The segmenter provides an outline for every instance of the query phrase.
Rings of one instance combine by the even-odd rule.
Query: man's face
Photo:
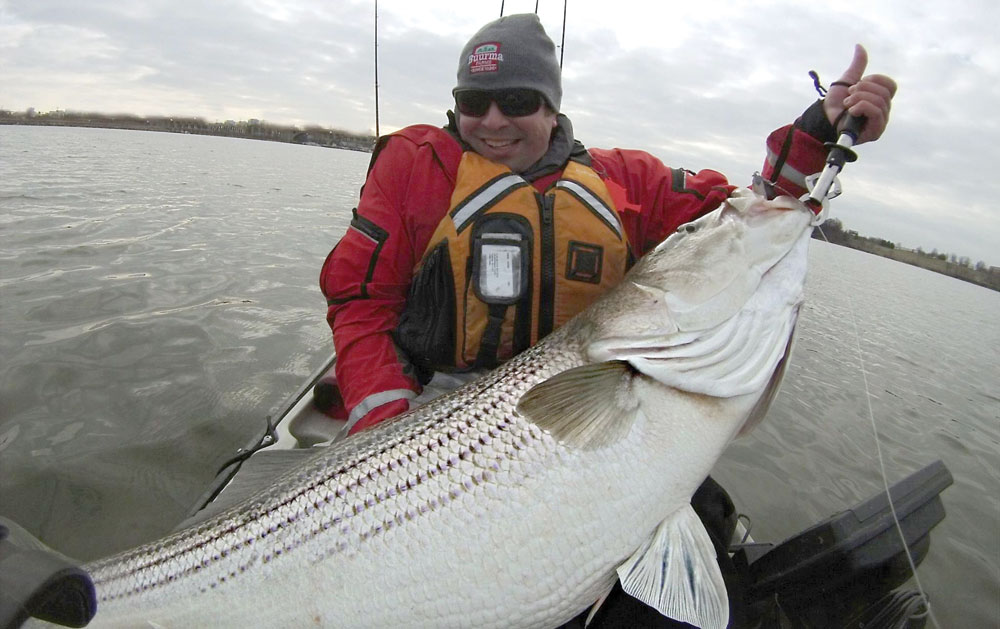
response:
[[[516,173],[524,172],[544,155],[548,149],[552,130],[557,125],[556,114],[543,105],[535,113],[524,116],[505,116],[500,110],[496,102],[492,102],[484,116],[476,117],[459,114],[458,119],[459,132],[463,140],[471,146],[474,151],[492,161],[504,164]]]

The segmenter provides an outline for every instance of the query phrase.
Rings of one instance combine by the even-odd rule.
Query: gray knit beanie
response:
[[[491,90],[509,88],[529,88],[539,91],[555,111],[559,112],[562,94],[560,70],[554,44],[545,32],[536,14],[516,14],[502,17],[484,26],[471,38],[462,51],[457,72],[457,85],[453,93],[465,89]]]

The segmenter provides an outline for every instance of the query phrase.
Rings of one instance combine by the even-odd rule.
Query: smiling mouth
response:
[[[509,140],[491,140],[483,139],[482,142],[487,146],[492,149],[504,149],[514,145],[518,141],[513,139]]]

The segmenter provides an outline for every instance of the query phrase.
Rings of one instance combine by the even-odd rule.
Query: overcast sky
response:
[[[817,97],[807,71],[815,69],[827,85],[849,65],[854,43],[864,43],[871,57],[868,72],[892,75],[900,85],[888,130],[879,142],[860,147],[860,160],[842,173],[845,194],[834,203],[832,216],[865,235],[883,237],[909,248],[924,247],[1000,266],[1000,186],[995,170],[1000,152],[1000,37],[995,33],[1000,17],[997,0],[952,0],[948,3],[899,0],[652,2],[648,0],[570,1],[565,35],[563,112],[573,120],[577,137],[589,146],[647,149],[672,167],[721,170],[735,183],[745,184],[762,163],[767,132],[792,120]],[[0,0],[0,108],[191,116],[215,120],[256,118],[275,123],[325,126],[360,132],[374,132],[374,2],[347,0]],[[383,133],[416,122],[444,124],[461,47],[482,24],[499,16],[500,1],[382,0],[379,4],[380,129]],[[540,17],[557,46],[562,35],[562,1],[540,0]],[[534,11],[535,1],[507,0],[504,13]]]

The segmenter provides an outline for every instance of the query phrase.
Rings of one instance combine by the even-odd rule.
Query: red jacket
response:
[[[421,387],[399,358],[392,337],[405,304],[412,273],[422,257],[434,231],[448,209],[463,148],[445,129],[419,124],[391,135],[374,158],[350,228],[326,259],[321,272],[320,286],[328,301],[328,315],[337,354],[336,375],[351,420],[363,419],[352,428],[352,433],[406,410],[409,398],[413,398]],[[615,199],[636,258],[640,256],[682,225],[716,208],[735,188],[720,173],[706,169],[697,173],[666,167],[659,159],[643,151],[590,149],[593,169],[605,179],[618,183],[626,192],[626,199]],[[768,140],[768,158],[762,174],[796,197],[805,193],[802,176],[822,170],[826,152],[821,142],[806,133],[788,126],[772,133]],[[561,175],[555,172],[532,183],[542,192]],[[782,170],[774,177],[776,163]]]

